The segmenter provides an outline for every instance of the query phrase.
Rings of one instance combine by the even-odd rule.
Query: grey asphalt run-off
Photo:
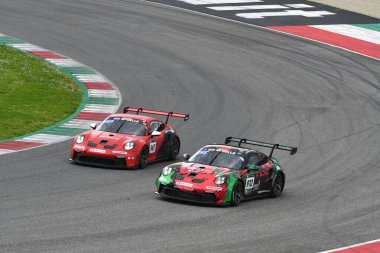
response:
[[[73,165],[68,162],[70,141],[28,151],[0,156],[0,252],[261,252],[315,252],[379,238],[380,218],[379,128],[380,122],[380,62],[332,47],[260,29],[140,1],[98,0],[2,0],[0,4],[0,32],[55,51],[77,60],[101,72],[118,86],[123,96],[124,105],[170,110],[192,114],[189,121],[172,120],[182,138],[182,152],[193,152],[204,144],[222,142],[226,136],[245,137],[299,147],[299,152],[291,158],[287,152],[275,152],[288,174],[285,190],[280,198],[248,201],[235,208],[217,208],[160,199],[154,195],[154,182],[165,162],[154,164],[143,170],[124,171]]]

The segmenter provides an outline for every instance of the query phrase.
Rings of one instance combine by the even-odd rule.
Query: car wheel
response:
[[[283,181],[283,177],[281,175],[277,175],[274,182],[271,190],[271,194],[269,194],[273,197],[277,197],[281,194],[283,187],[284,183]]]
[[[147,166],[148,162],[148,154],[149,152],[147,147],[143,147],[140,153],[139,159],[139,163],[138,167],[139,169],[143,169]]]
[[[242,200],[243,198],[243,187],[241,183],[242,182],[237,182],[234,187],[233,190],[231,198],[231,203],[230,201],[231,206],[238,206]]]
[[[178,138],[175,138],[171,146],[171,147],[168,159],[169,160],[171,161],[176,159],[179,153],[180,148],[180,144]]]

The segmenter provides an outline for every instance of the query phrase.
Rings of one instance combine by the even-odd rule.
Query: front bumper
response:
[[[159,194],[165,197],[187,201],[197,203],[207,204],[212,205],[216,205],[217,201],[216,197],[214,193],[206,193],[190,192],[181,190],[173,187],[169,185],[161,185],[158,191]]]
[[[124,169],[128,168],[127,163],[125,158],[114,158],[98,157],[89,155],[85,155],[78,152],[74,152],[74,154],[72,160],[77,163],[91,165],[106,167],[111,168],[115,168]]]

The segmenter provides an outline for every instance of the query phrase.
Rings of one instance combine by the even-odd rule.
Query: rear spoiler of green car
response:
[[[283,150],[291,152],[290,153],[290,155],[294,155],[297,151],[297,147],[283,146],[285,145],[267,143],[258,141],[245,139],[232,137],[227,137],[225,140],[225,144],[228,144],[232,142],[237,143],[240,148],[241,144],[246,144],[264,147],[271,148],[271,151],[269,157],[271,158],[275,149]]]

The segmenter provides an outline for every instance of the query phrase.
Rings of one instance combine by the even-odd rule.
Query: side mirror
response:
[[[161,134],[161,132],[157,131],[153,131],[151,134],[151,136],[160,136]]]
[[[186,153],[182,155],[184,156],[183,157],[185,161],[188,161],[190,157],[190,154]]]
[[[91,123],[90,126],[93,130],[95,130],[97,126],[97,124],[95,123]]]

